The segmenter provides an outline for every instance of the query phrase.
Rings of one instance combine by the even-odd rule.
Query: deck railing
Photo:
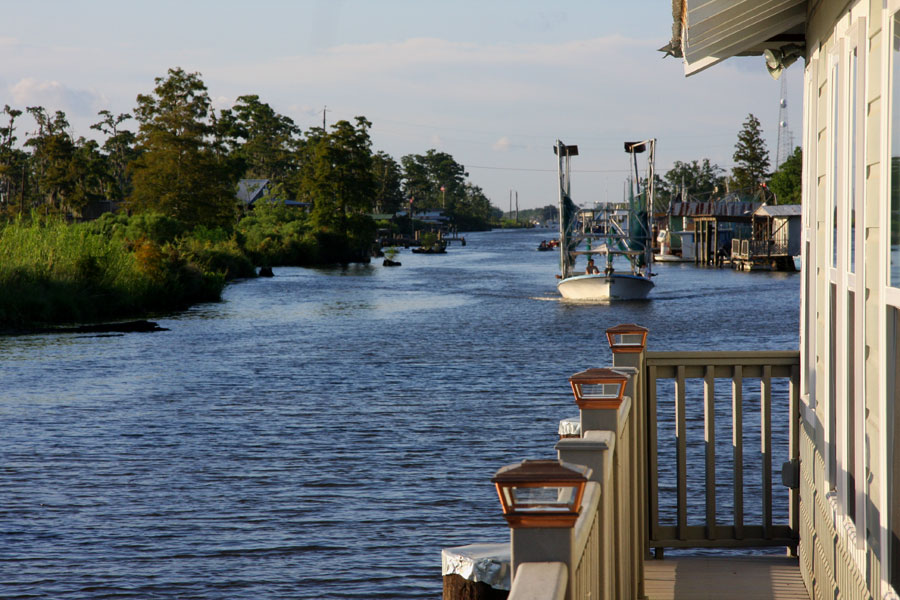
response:
[[[789,255],[787,242],[770,238],[768,239],[732,239],[732,258],[747,260],[751,260],[756,257],[777,257]]]
[[[554,598],[570,600],[644,598],[643,562],[651,556],[651,547],[661,559],[664,548],[797,546],[799,525],[799,498],[797,467],[799,460],[799,352],[655,352],[614,349],[614,367],[628,376],[626,395],[618,409],[582,410],[575,429],[571,420],[564,421],[566,435],[556,445],[560,460],[588,466],[592,471],[574,528],[515,528],[511,529],[512,585],[509,600],[528,598]],[[773,458],[777,447],[786,459],[781,480],[788,486],[785,523],[776,522],[776,490],[773,480]],[[688,474],[688,455],[702,450],[702,477]],[[759,455],[753,457],[744,440],[749,429],[759,436]],[[717,380],[727,380],[730,391],[729,401],[715,392]],[[724,435],[717,445],[716,432],[730,427],[730,445]],[[689,440],[690,431],[701,438]]]
[[[787,525],[773,522],[773,386],[779,379],[788,384],[780,414],[776,415],[786,438],[780,442],[787,447],[788,460],[783,477],[786,482],[796,481],[791,472],[799,462],[799,352],[646,352],[646,378],[648,466],[649,545],[654,548],[796,546],[798,526],[798,494],[795,488],[789,490]],[[758,415],[760,432],[758,505],[761,509],[753,514],[754,522],[747,522],[744,437],[750,416],[745,412],[744,386],[759,389]],[[693,419],[703,418],[703,525],[689,524],[688,477],[688,444],[687,425],[690,412]],[[674,397],[669,399],[673,412],[671,426],[674,431],[674,464],[659,465],[661,411],[660,384],[665,379],[674,383]],[[731,457],[721,457],[717,451],[723,444],[716,444],[717,415],[724,410],[730,412],[731,434]],[[730,482],[731,520],[721,520],[718,491]],[[716,379],[727,379],[730,385],[731,401],[726,404],[716,398]],[[689,399],[696,405],[688,406],[687,384],[692,380],[702,380],[702,398],[695,394]],[[670,473],[675,470],[675,489],[661,490],[660,470]],[[674,507],[674,525],[664,525],[660,519],[661,506]],[[724,483],[717,480],[717,464],[731,462],[731,473]],[[664,491],[674,492],[674,497],[665,498]]]

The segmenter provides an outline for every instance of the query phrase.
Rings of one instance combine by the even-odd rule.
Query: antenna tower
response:
[[[786,71],[781,74],[781,85],[777,145],[775,169],[779,168],[784,161],[793,153],[793,135],[789,128],[788,123]]]

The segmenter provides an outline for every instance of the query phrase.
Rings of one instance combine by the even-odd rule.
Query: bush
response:
[[[0,327],[19,327],[40,323],[106,320],[146,314],[150,312],[182,309],[193,303],[218,299],[225,282],[225,273],[207,269],[198,261],[193,261],[172,243],[160,244],[146,237],[129,243],[124,236],[110,235],[117,225],[122,225],[118,217],[108,217],[99,223],[70,225],[60,220],[17,221],[0,228]]]

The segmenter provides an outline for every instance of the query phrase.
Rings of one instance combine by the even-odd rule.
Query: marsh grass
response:
[[[87,224],[68,224],[58,219],[20,219],[0,227],[0,326],[8,328],[25,327],[37,324],[107,320],[183,308],[193,303],[218,299],[225,282],[225,272],[211,270],[187,256],[174,244],[157,242],[144,238],[132,241],[121,235],[111,235]]]

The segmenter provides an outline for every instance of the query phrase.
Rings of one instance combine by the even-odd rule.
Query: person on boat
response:
[[[594,263],[593,259],[588,259],[587,265],[586,267],[585,274],[591,275],[600,273],[599,269]]]

